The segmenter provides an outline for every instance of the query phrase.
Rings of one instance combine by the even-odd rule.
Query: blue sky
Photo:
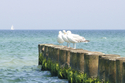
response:
[[[11,25],[13,25],[15,29],[15,30],[24,29],[70,29],[68,30],[75,29],[90,29],[88,30],[95,29],[125,29],[125,0],[1,0],[0,3],[0,29],[3,29],[10,30]]]

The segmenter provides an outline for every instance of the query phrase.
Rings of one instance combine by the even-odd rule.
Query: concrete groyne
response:
[[[86,50],[80,49],[67,48],[66,46],[63,46],[51,44],[40,44],[38,45],[39,59],[38,64],[43,66],[42,67],[41,70],[48,70],[51,72],[52,76],[57,76],[62,79],[68,79],[68,82],[71,83],[125,83],[125,59],[124,57],[120,57],[120,55],[110,54],[105,54],[101,52],[94,52]]]

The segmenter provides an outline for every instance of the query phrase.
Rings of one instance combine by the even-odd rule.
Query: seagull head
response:
[[[62,34],[61,30],[60,32],[59,30],[59,34]]]
[[[63,33],[67,31],[63,30]]]
[[[63,30],[63,33],[66,34],[66,32],[67,31]]]
[[[67,31],[67,34],[71,34],[71,31]]]

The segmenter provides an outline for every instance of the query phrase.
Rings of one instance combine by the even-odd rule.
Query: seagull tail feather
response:
[[[84,42],[91,42],[89,40],[85,40]]]

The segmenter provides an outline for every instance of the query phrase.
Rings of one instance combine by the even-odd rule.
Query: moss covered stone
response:
[[[41,53],[39,48],[39,52],[39,64],[43,66],[42,67],[41,70],[46,71],[50,71],[52,76],[58,76],[58,78],[63,79],[68,79],[68,83],[102,83],[100,80],[95,77],[93,78],[88,78],[92,76],[87,76],[87,72],[86,75],[83,69],[84,69],[84,63],[81,62],[85,62],[81,60],[84,59],[84,54],[82,55],[83,54],[76,56],[74,55],[74,57],[71,51],[71,55],[73,56],[71,56],[66,59],[66,57],[63,61],[62,59],[63,65],[60,66],[58,61],[59,59],[58,60],[59,52],[58,54],[57,50],[53,51],[54,46],[51,50],[50,48],[52,47],[50,47],[48,51],[47,47],[48,48],[46,44],[46,46],[45,53],[42,52]],[[95,56],[97,55],[90,54],[86,55],[89,56],[91,56],[92,60],[93,59],[97,58]],[[89,68],[92,69],[93,69],[93,65],[86,64],[85,67],[89,65]],[[56,46],[59,48],[55,48],[57,49],[64,48],[62,47]],[[76,50],[78,51],[74,53],[76,54],[78,54],[77,52],[81,52],[81,48],[80,51]],[[70,64],[69,63],[69,60],[71,65],[70,66],[68,65],[68,68],[66,64]],[[92,64],[92,62],[90,59],[89,62],[90,63]],[[67,54],[68,53],[64,53],[65,57]],[[87,57],[85,61],[89,58],[91,57]],[[48,57],[48,58],[44,56],[44,55],[48,56]],[[104,83],[108,83],[110,82],[102,82]],[[74,58],[76,57],[80,59],[78,59]],[[74,52],[74,51],[73,49],[73,54]],[[100,54],[98,55],[97,56],[101,55]],[[97,63],[96,60],[95,63]],[[94,73],[92,72],[91,72],[92,74]],[[63,56],[63,51],[62,54]],[[47,55],[51,55],[49,56]],[[82,64],[82,68],[81,66]],[[69,54],[68,55],[69,57]],[[71,59],[72,58],[74,59]],[[77,64],[78,63],[80,64]]]
[[[57,76],[58,75],[59,65],[58,63],[51,63],[51,75],[53,76]]]
[[[42,62],[44,58],[42,53],[40,53],[39,58],[39,63],[37,64],[42,65]]]

